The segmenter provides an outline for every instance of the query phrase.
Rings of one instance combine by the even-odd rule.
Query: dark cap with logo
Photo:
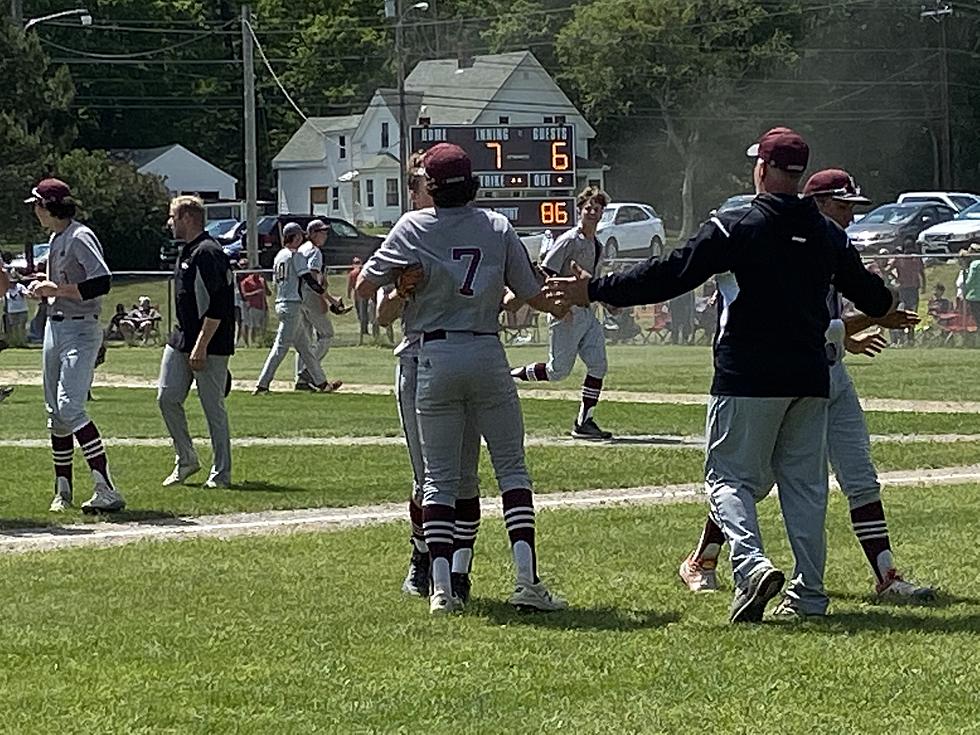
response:
[[[450,143],[440,143],[427,150],[423,158],[422,165],[426,177],[430,179],[438,185],[450,185],[470,180],[472,176],[472,166],[469,157],[461,147]]]
[[[830,196],[835,200],[857,204],[870,204],[871,200],[861,194],[861,190],[851,175],[843,169],[824,169],[813,174],[805,184],[803,192],[804,196]]]
[[[757,142],[748,148],[746,152],[749,157],[760,159],[770,166],[794,173],[800,173],[806,169],[809,157],[809,147],[802,137],[792,129],[785,127],[776,127],[763,134]]]
[[[294,222],[288,222],[283,229],[283,236],[284,240],[298,235],[303,236],[304,232],[301,226]]]
[[[56,178],[46,178],[38,183],[31,191],[31,196],[23,201],[26,204],[33,204],[38,203],[42,204],[57,203],[63,202],[71,198],[71,193],[70,189],[66,183]]]
[[[319,219],[314,219],[308,223],[306,231],[308,236],[318,232],[328,231],[329,227],[326,223]]]

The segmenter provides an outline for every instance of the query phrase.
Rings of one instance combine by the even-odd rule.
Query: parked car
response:
[[[963,192],[921,191],[919,192],[907,192],[899,195],[897,203],[919,202],[939,202],[958,212],[980,202],[980,195]]]
[[[325,266],[349,266],[353,257],[360,257],[364,261],[378,248],[383,240],[381,237],[364,233],[352,224],[342,219],[334,217],[303,214],[281,214],[280,215],[260,217],[257,225],[259,240],[259,262],[261,267],[270,268],[277,252],[281,247],[281,230],[288,222],[295,222],[305,229],[308,223],[314,219],[320,219],[330,227],[323,249]],[[226,248],[238,246],[243,254],[246,250],[245,243],[246,228],[243,223],[234,232],[236,239],[230,242],[222,243]]]
[[[717,209],[712,212],[712,216],[719,214],[744,213],[750,209],[752,203],[757,196],[754,194],[738,194],[730,197],[723,202]]]
[[[848,226],[847,233],[851,242],[858,251],[868,250],[876,253],[883,249],[893,252],[900,246],[907,252],[913,251],[920,232],[932,225],[950,220],[956,215],[954,210],[942,204],[931,202],[909,202],[881,205],[864,216],[860,221]]]
[[[46,264],[50,247],[49,242],[35,244],[32,248],[34,271],[44,267]],[[31,270],[27,261],[26,253],[22,253],[14,257],[9,264],[10,268],[26,275]]]
[[[953,254],[975,242],[980,242],[980,202],[966,208],[957,214],[954,219],[942,222],[922,231],[918,237],[918,244],[923,254]]]
[[[606,258],[613,259],[620,256],[645,258],[651,256],[658,257],[663,254],[666,235],[662,220],[652,206],[646,204],[617,202],[609,204],[605,209],[597,227],[597,237],[604,247]]]

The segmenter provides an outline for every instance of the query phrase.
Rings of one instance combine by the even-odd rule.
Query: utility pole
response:
[[[243,56],[244,117],[244,139],[246,182],[246,206],[245,211],[246,233],[246,251],[250,268],[257,268],[259,264],[258,256],[257,205],[257,155],[256,132],[255,85],[253,41],[250,24],[251,17],[249,5],[243,5],[241,13]]]
[[[940,24],[940,64],[939,68],[940,124],[939,146],[940,150],[940,181],[943,189],[948,190],[953,189],[952,141],[951,118],[949,86],[948,41],[946,18],[953,15],[953,4],[944,0],[935,0],[934,8],[929,9],[923,7],[919,18],[930,18]]]
[[[407,178],[404,174],[407,162],[407,136],[405,90],[405,72],[403,32],[403,18],[401,6],[401,0],[396,0],[397,14],[395,33],[395,51],[397,60],[398,78],[397,82],[398,90],[399,157],[399,163],[402,173],[399,178],[400,182],[400,194],[401,212],[405,213],[409,207],[409,200]]]

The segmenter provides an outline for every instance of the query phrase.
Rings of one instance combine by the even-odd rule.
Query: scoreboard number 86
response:
[[[545,225],[564,225],[569,223],[569,214],[566,202],[558,201],[542,201],[539,205],[540,224]]]

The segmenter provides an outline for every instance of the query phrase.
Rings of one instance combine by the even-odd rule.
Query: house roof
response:
[[[178,146],[177,143],[168,145],[150,148],[134,149],[112,149],[109,154],[114,158],[132,163],[138,168],[141,168]]]
[[[283,163],[295,163],[324,160],[326,154],[324,139],[324,134],[352,131],[357,128],[362,116],[357,114],[346,116],[318,117],[308,118],[273,159],[273,166]]]
[[[381,153],[367,159],[363,164],[359,166],[360,172],[382,168],[399,168],[398,158],[388,153]]]
[[[423,94],[418,91],[411,91],[406,89],[405,97],[406,113],[406,119],[409,125],[415,124],[414,121],[418,120],[419,110],[423,100]],[[398,89],[378,88],[375,94],[381,97],[382,103],[397,116],[399,102]]]

